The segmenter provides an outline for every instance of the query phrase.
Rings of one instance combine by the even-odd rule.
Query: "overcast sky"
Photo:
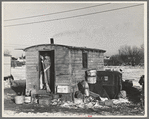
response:
[[[45,44],[50,43],[49,40],[50,38],[54,38],[54,43],[63,45],[78,46],[85,47],[102,49],[106,51],[105,55],[112,55],[118,53],[119,48],[124,45],[139,46],[144,43],[144,9],[144,5],[142,5],[142,2],[126,2],[116,3],[112,2],[99,2],[93,3],[95,2],[73,3],[65,3],[37,2],[24,2],[20,3],[14,2],[2,2],[2,8],[3,16],[2,14],[3,27],[2,32],[3,30],[3,42],[4,50],[9,50],[12,56],[16,57],[21,56],[23,52],[18,50],[13,49],[20,48],[25,48],[29,46],[41,44]],[[44,14],[57,13],[58,14],[46,15]],[[58,13],[62,11],[70,11],[68,12]],[[94,5],[100,5],[104,4],[106,5],[98,6]],[[90,6],[93,6],[95,7],[85,8]],[[73,10],[75,9],[81,9],[79,10]],[[82,14],[84,16],[78,16]],[[24,19],[18,19],[22,17]],[[105,4],[106,3],[111,3],[109,4]]]

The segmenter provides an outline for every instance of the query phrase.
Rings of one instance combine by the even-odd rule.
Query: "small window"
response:
[[[88,68],[88,58],[87,53],[84,53],[83,51],[82,56],[82,62],[83,68]]]

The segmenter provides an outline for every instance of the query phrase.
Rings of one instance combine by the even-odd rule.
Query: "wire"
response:
[[[15,46],[20,45],[22,44],[4,44],[4,46],[15,45]],[[24,46],[29,46],[27,45],[21,45]]]
[[[50,15],[58,14],[62,13],[75,11],[79,10],[86,9],[94,7],[101,6],[109,4],[112,4],[110,3],[105,3],[107,4],[102,4],[98,5],[90,6],[82,8],[75,9],[63,11],[52,13],[39,15],[26,17],[18,18],[5,20],[3,21],[8,21],[17,20],[30,18],[39,17]]]
[[[12,47],[12,48],[17,46],[3,46],[6,47]],[[26,47],[28,46],[23,46]],[[19,45],[18,47],[20,47]]]
[[[21,47],[19,46],[26,47],[31,45],[24,45],[20,44],[16,45],[10,45],[12,44],[8,45],[5,45],[5,44],[2,46],[7,47],[13,47],[11,48],[16,47]]]
[[[138,6],[143,5],[145,4],[137,4],[139,5],[134,5],[125,7],[117,8],[108,10],[102,11],[91,13],[80,15],[73,16],[60,18],[56,19],[47,20],[43,21],[32,22],[19,24],[7,25],[3,27],[9,27],[16,26],[25,25],[37,23],[47,22],[59,20],[69,19],[72,18],[86,16],[96,14],[107,12],[119,10],[129,8]]]
[[[16,46],[3,46],[6,47],[12,47],[12,48]]]

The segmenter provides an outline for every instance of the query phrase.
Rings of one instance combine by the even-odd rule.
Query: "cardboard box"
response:
[[[71,91],[71,90],[70,86],[66,86],[58,85],[57,88],[57,93],[70,93]]]

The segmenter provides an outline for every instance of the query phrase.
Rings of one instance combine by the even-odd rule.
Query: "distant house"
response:
[[[26,54],[26,89],[28,90],[32,90],[34,86],[38,87],[36,88],[37,92],[40,90],[40,83],[39,78],[40,80],[41,62],[40,55],[48,54],[51,58],[51,63],[50,74],[51,74],[50,81],[50,85],[49,83],[52,92],[56,94],[56,87],[59,85],[67,85],[71,86],[76,85],[81,81],[85,79],[85,71],[91,69],[95,69],[99,71],[105,70],[104,69],[104,56],[105,50],[98,49],[92,48],[77,47],[71,46],[62,45],[54,44],[40,44],[42,45],[37,45],[25,48],[24,50]]]
[[[4,55],[4,77],[7,77],[11,75],[11,55],[5,54]]]

